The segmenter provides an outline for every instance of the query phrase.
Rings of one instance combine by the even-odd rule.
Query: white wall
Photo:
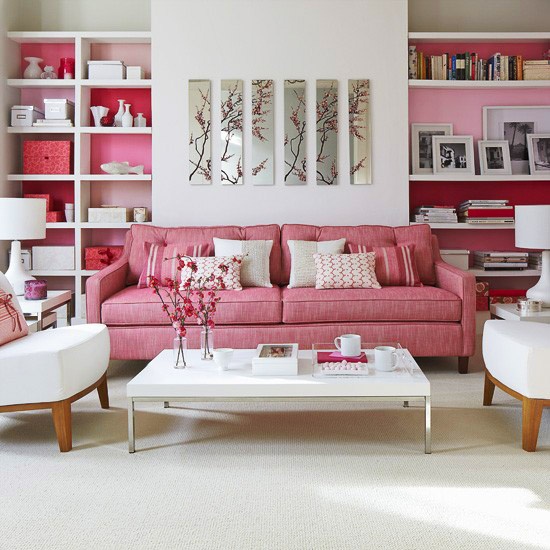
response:
[[[409,31],[414,32],[456,32],[461,31],[478,32],[547,32],[550,27],[550,0],[409,0]]]
[[[154,172],[153,207],[155,223],[169,225],[284,223],[352,224],[365,223],[404,224],[408,221],[407,144],[407,0],[152,0],[153,60],[153,160]],[[213,85],[213,106],[219,106],[219,85],[222,78],[242,78],[247,84],[254,78],[273,78],[276,82],[276,161],[275,186],[222,186],[218,178],[211,186],[193,186],[188,183],[187,102],[187,79],[209,78]],[[314,128],[315,78],[340,80],[340,97],[345,98],[348,78],[367,78],[371,80],[371,117],[373,132],[373,186],[355,186],[345,183],[332,187],[316,186],[314,170],[309,170],[308,186],[287,187],[282,184],[283,163],[282,86],[284,78],[305,78],[308,82],[308,119],[310,130]],[[214,174],[219,173],[219,140],[213,139]],[[309,133],[308,152],[311,167],[315,157],[315,133]],[[347,151],[347,133],[340,132],[340,151]],[[349,160],[341,156],[340,171],[348,166]],[[342,101],[341,120],[346,118],[346,104]],[[245,106],[251,100],[245,96]]]

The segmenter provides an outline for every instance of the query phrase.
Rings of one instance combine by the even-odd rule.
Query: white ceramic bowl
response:
[[[218,367],[222,370],[228,370],[229,365],[232,359],[234,353],[234,349],[230,348],[218,348],[213,350],[213,357],[214,361]]]

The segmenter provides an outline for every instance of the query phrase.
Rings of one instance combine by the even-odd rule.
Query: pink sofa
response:
[[[472,275],[451,266],[441,260],[436,238],[432,236],[428,225],[397,227],[375,226],[348,226],[270,225],[246,227],[228,226],[164,228],[146,225],[133,225],[127,235],[122,258],[88,279],[86,287],[88,323],[105,323],[109,327],[112,359],[151,359],[163,349],[171,347],[174,335],[159,304],[158,299],[150,289],[138,289],[136,285],[145,261],[144,242],[179,244],[182,250],[193,244],[212,243],[212,237],[243,240],[270,239],[274,242],[270,260],[272,288],[246,288],[242,291],[223,291],[216,318],[215,341],[217,347],[254,348],[261,342],[298,342],[303,349],[315,343],[329,342],[342,333],[358,333],[367,341],[398,341],[416,356],[455,356],[459,358],[459,372],[467,372],[469,356],[473,355],[475,343],[475,280]],[[384,287],[380,290],[373,289],[317,290],[313,288],[287,288],[290,271],[290,256],[287,241],[291,239],[324,241],[346,237],[347,243],[375,246],[389,246],[397,244],[413,244],[422,287]],[[188,333],[190,347],[198,347],[199,327],[192,326]]]

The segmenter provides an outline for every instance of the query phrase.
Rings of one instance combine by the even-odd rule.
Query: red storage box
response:
[[[58,222],[64,222],[65,220],[65,213],[61,211],[48,211],[46,214],[46,221],[47,223]]]
[[[489,282],[485,281],[477,281],[476,284],[476,311],[489,311]]]
[[[23,174],[71,174],[72,141],[38,141],[26,140],[23,146]]]
[[[489,300],[490,304],[510,304],[517,303],[520,298],[526,298],[526,291],[519,289],[508,289],[510,290],[501,289],[499,290],[491,290],[489,293]]]
[[[51,204],[50,195],[48,194],[25,194],[24,193],[23,198],[44,199],[46,200],[46,211],[50,213]]]
[[[101,246],[97,247],[89,247],[85,248],[85,270],[100,270],[112,264],[122,256],[123,248],[122,246]]]

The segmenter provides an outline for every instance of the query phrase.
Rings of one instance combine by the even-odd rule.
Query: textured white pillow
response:
[[[291,256],[291,270],[290,275],[289,288],[305,287],[316,287],[316,267],[314,258],[314,254],[318,253],[323,254],[343,254],[346,241],[347,239],[343,238],[332,241],[309,241],[291,240],[287,241]]]
[[[346,254],[337,255],[317,254],[314,255],[316,267],[316,289],[355,288],[371,288],[380,289],[381,286],[377,280],[375,270],[375,252],[368,253]]]
[[[270,276],[270,255],[273,244],[273,240],[231,240],[214,238],[215,256],[223,256],[242,255],[243,259],[240,276],[241,283],[243,287],[272,287]]]

